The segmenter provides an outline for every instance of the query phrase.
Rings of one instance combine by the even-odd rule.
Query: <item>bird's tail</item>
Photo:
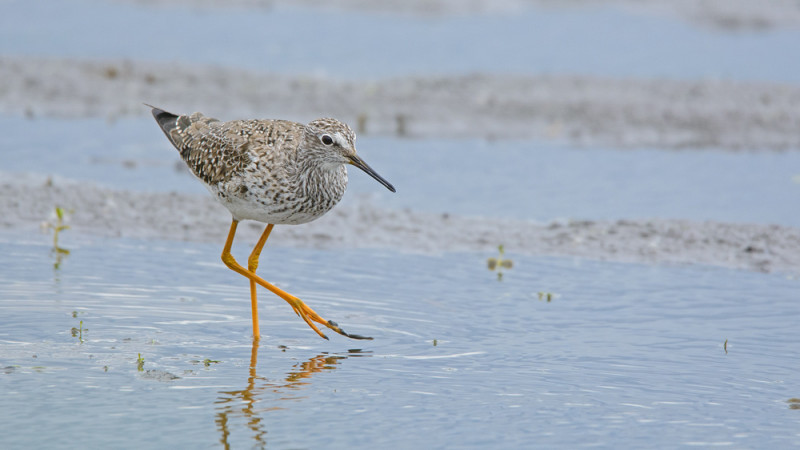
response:
[[[148,104],[144,104],[152,109],[152,114],[159,126],[170,141],[176,148],[180,149],[181,146],[176,142],[172,135],[172,130],[176,129],[178,125],[178,120],[179,116],[165,111],[161,109]]]

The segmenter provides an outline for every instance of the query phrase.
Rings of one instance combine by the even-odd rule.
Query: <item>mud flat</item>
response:
[[[618,147],[655,147],[664,149],[707,148],[754,151],[800,149],[800,86],[706,80],[688,81],[608,79],[582,76],[510,76],[483,74],[459,76],[435,76],[353,81],[316,77],[275,75],[214,67],[132,61],[98,61],[0,56],[0,113],[32,116],[116,118],[149,114],[144,101],[177,112],[201,111],[224,120],[247,117],[279,117],[305,121],[328,114],[353,124],[360,134],[388,134],[409,137],[458,137],[496,139],[529,137],[564,140],[583,145],[602,145]]]
[[[501,242],[509,252],[540,255],[575,256],[601,260],[658,264],[702,264],[764,272],[780,272],[796,276],[800,274],[800,229],[773,225],[657,220],[578,221],[545,223],[466,217],[381,208],[365,200],[360,199],[340,206],[319,220],[302,226],[280,226],[275,228],[273,245],[330,249],[341,248],[387,248],[418,252],[483,251],[493,255]],[[143,193],[113,190],[73,180],[3,174],[0,178],[0,230],[34,233],[52,215],[54,205],[63,205],[75,209],[69,220],[73,232],[98,236],[195,241],[223,244],[231,218],[225,209],[208,196],[170,193]],[[241,239],[255,241],[262,230],[262,224],[245,221],[240,229]]]

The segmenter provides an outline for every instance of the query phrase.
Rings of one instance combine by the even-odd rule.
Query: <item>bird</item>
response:
[[[232,220],[221,258],[228,268],[249,279],[254,340],[260,339],[257,303],[257,285],[262,286],[286,301],[301,318],[322,338],[329,339],[314,323],[319,323],[339,334],[354,339],[373,339],[362,335],[346,333],[336,322],[324,319],[297,297],[271,284],[256,274],[261,252],[274,226],[304,224],[319,218],[332,209],[341,199],[346,189],[348,179],[346,165],[352,165],[362,170],[392,192],[396,192],[394,186],[372,169],[355,151],[356,134],[348,125],[333,118],[320,118],[306,124],[280,119],[256,119],[221,121],[196,112],[188,115],[177,115],[146,104],[163,132],[192,172],[231,214]],[[249,257],[247,268],[238,263],[230,252],[238,224],[241,220],[252,220],[267,224]]]

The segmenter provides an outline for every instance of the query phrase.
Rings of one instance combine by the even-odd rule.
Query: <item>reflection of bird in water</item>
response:
[[[266,443],[265,438],[267,431],[264,427],[263,418],[258,414],[263,412],[284,409],[279,405],[266,405],[257,409],[257,403],[272,400],[266,397],[268,393],[281,394],[274,400],[298,400],[303,398],[284,395],[287,390],[298,390],[310,384],[310,380],[313,374],[336,369],[341,362],[349,357],[362,357],[371,355],[360,350],[349,350],[347,355],[332,354],[320,354],[306,361],[294,364],[293,369],[287,373],[284,381],[271,381],[256,374],[258,346],[258,340],[253,340],[247,385],[244,389],[233,391],[220,391],[221,397],[216,401],[218,413],[215,421],[222,435],[220,441],[226,449],[230,448],[229,442],[231,430],[230,421],[235,417],[241,415],[247,419],[247,426],[254,433],[253,438],[257,445],[264,447]]]
[[[323,319],[300,299],[274,286],[255,274],[261,252],[274,224],[303,224],[319,218],[333,208],[343,196],[347,183],[346,163],[358,167],[394,193],[394,187],[379,175],[356,154],[355,134],[349,126],[334,119],[317,119],[306,125],[283,120],[242,120],[222,122],[199,113],[178,116],[153,107],[152,113],[162,130],[194,174],[200,179],[217,200],[231,212],[233,218],[221,258],[230,269],[250,279],[253,332],[256,339],[260,336],[257,311],[256,283],[263,286],[289,303],[297,314],[323,338],[328,339],[313,322],[320,323],[340,334],[355,339],[371,339],[344,332],[335,322]],[[248,269],[243,268],[233,257],[230,251],[239,221],[247,219],[268,224],[248,259]]]

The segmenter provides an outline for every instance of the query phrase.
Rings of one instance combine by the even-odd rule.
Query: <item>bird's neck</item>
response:
[[[301,166],[300,177],[302,178],[301,187],[303,195],[309,198],[317,198],[319,202],[329,204],[331,208],[342,198],[348,182],[347,172],[344,164],[317,163],[308,163]]]

